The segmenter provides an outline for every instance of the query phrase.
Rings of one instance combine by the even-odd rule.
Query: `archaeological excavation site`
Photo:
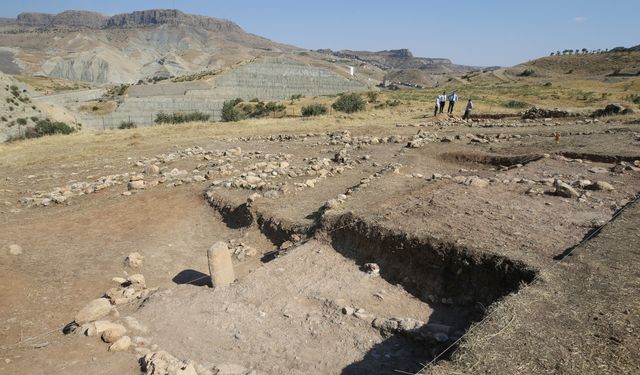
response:
[[[0,148],[0,374],[291,375],[316,374],[640,374],[640,144],[640,53],[636,48],[545,57],[508,68],[457,65],[447,59],[415,57],[407,51],[307,50],[251,35],[230,21],[167,10],[151,10],[108,16],[92,12],[24,13],[0,22]],[[450,113],[432,108],[443,87],[461,97]]]

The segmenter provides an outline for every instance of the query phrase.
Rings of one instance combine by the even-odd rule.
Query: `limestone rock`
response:
[[[197,375],[193,364],[181,361],[165,351],[159,351],[146,354],[142,360],[143,366],[143,370],[145,370],[147,375]]]
[[[137,252],[134,252],[129,254],[125,260],[125,265],[131,268],[138,268],[142,267],[144,260],[144,256]]]
[[[144,173],[148,175],[155,175],[159,174],[160,169],[157,165],[151,164],[147,164],[144,169]]]
[[[128,336],[122,336],[110,346],[108,350],[111,352],[125,351],[128,350],[131,345],[131,338]]]
[[[214,367],[214,372],[218,375],[244,375],[247,371],[247,369],[242,366],[235,364],[219,364],[215,366]]]
[[[211,279],[214,288],[224,287],[229,285],[235,281],[235,276],[232,262],[231,253],[226,242],[217,242],[208,249],[207,254]]]
[[[137,180],[135,181],[130,181],[128,184],[128,190],[137,190],[144,189],[145,187],[145,181],[143,180]]]
[[[131,275],[126,279],[133,285],[131,286],[142,288],[146,288],[146,284],[144,276],[141,274],[133,274],[135,275]]]
[[[10,244],[8,248],[9,254],[14,255],[20,255],[24,252],[23,251],[22,247],[16,244]]]
[[[80,325],[97,320],[109,314],[113,309],[113,308],[110,302],[107,298],[99,298],[92,301],[79,311],[76,315],[74,319],[76,323]]]
[[[602,181],[596,181],[585,188],[592,190],[613,191],[614,187],[610,184],[608,182]]]
[[[568,198],[576,198],[580,195],[576,190],[566,183],[558,179],[554,182],[556,190],[555,191],[555,195],[556,195]]]
[[[126,328],[120,324],[113,323],[103,331],[101,337],[104,342],[109,343],[114,343],[122,337],[123,337],[126,332]]]

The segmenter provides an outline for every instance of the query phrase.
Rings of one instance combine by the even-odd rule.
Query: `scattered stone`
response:
[[[334,209],[338,207],[340,205],[340,201],[336,199],[331,199],[324,203],[323,208],[323,209],[328,210]]]
[[[489,185],[489,181],[485,179],[474,176],[469,178],[465,181],[465,185],[483,188],[488,186]]]
[[[587,189],[591,190],[612,191],[614,190],[614,188],[610,183],[603,181],[597,181],[585,187]]]
[[[97,320],[109,314],[114,308],[110,303],[109,299],[105,298],[99,298],[92,301],[88,304],[76,314],[74,321],[80,325]]]
[[[10,246],[9,244],[8,250],[10,255],[20,255],[24,252],[23,251],[22,247],[17,244],[11,244]]]
[[[143,264],[144,260],[144,256],[137,252],[133,252],[128,255],[125,259],[125,265],[131,268],[141,268]]]
[[[353,315],[355,311],[354,307],[346,306],[341,309],[343,310],[341,310],[344,315]]]
[[[120,324],[111,323],[111,325],[105,329],[102,333],[101,337],[104,342],[109,343],[114,343],[122,337],[123,337],[126,332],[126,328]]]
[[[555,184],[556,191],[555,189],[555,195],[567,198],[576,198],[580,195],[576,190],[566,183],[558,179],[556,179],[554,184]]]
[[[155,175],[159,174],[160,170],[160,169],[157,165],[151,164],[147,164],[144,169],[144,173],[148,175]]]
[[[110,346],[108,350],[111,352],[125,351],[128,350],[131,345],[131,338],[128,336],[122,336]]]
[[[130,181],[128,184],[128,190],[138,190],[145,189],[145,181],[143,180],[138,180],[134,181]]]
[[[143,289],[146,288],[146,284],[144,276],[141,274],[133,274],[135,275],[130,275],[127,279],[127,281],[131,283],[135,288],[139,288]]]
[[[207,254],[211,279],[214,288],[221,288],[229,285],[235,281],[235,276],[231,256],[230,250],[225,242],[217,242],[208,249]]]
[[[219,364],[214,366],[213,370],[216,375],[244,375],[249,371],[242,366],[235,364]]]

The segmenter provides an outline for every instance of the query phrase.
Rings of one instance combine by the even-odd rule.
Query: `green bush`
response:
[[[222,113],[221,118],[222,116],[222,121],[227,122],[233,122],[241,120],[243,116],[242,115],[239,110],[235,107],[237,103],[236,100],[230,100],[223,103]]]
[[[178,112],[171,114],[166,114],[161,112],[156,115],[155,123],[160,124],[176,124],[189,122],[200,121],[209,121],[210,115],[206,114],[196,111],[197,112],[185,113]]]
[[[274,102],[268,102],[265,106],[266,111],[271,112],[281,112],[285,110],[286,108],[283,104]]]
[[[137,128],[137,125],[132,121],[124,121],[119,124],[118,129],[128,129]]]
[[[332,104],[332,108],[338,111],[348,113],[352,113],[364,110],[366,106],[366,104],[359,94],[353,93],[343,94]]]
[[[525,108],[531,107],[532,106],[528,103],[522,101],[512,100],[507,102],[506,101],[503,105],[507,108],[512,108],[516,109]]]
[[[294,100],[300,99],[304,96],[300,94],[294,94],[296,95],[292,95],[290,99],[293,101]]]
[[[63,122],[53,122],[48,119],[38,121],[33,129],[33,131],[30,136],[27,136],[27,138],[32,138],[39,137],[47,135],[62,134],[66,135],[74,132],[73,128],[67,124]]]
[[[306,117],[323,115],[327,113],[328,109],[326,105],[315,103],[307,106],[302,107],[302,116]]]
[[[26,125],[27,123],[27,119],[25,118],[18,118],[16,121],[18,125]]]

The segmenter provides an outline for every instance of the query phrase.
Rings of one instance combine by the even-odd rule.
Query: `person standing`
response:
[[[449,96],[449,104],[447,112],[447,113],[452,115],[454,106],[458,99],[458,96],[457,96],[455,91],[453,91]]]
[[[439,97],[440,96],[436,97],[434,113],[434,116],[437,116],[438,112],[440,108],[440,102]]]
[[[443,113],[445,104],[446,102],[446,92],[443,92],[441,96],[440,94],[438,97],[439,103],[439,113]]]
[[[473,107],[473,103],[471,99],[469,99],[467,104],[466,109],[462,118],[465,120],[470,118]]]

